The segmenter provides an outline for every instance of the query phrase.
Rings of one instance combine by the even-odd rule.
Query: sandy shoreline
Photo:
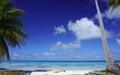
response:
[[[57,70],[36,70],[32,71],[28,70],[22,71],[24,70],[12,70],[2,69],[1,67],[0,71],[3,72],[9,72],[7,71],[15,72],[19,72],[26,73],[28,75],[82,75],[93,71],[95,70],[63,70],[65,69]],[[57,71],[57,72],[56,73],[56,71]]]
[[[35,71],[30,74],[31,75],[76,75],[74,74],[78,75],[82,75],[87,73],[93,70],[69,70],[65,72],[61,72],[55,73],[52,71],[41,72],[39,71],[35,72]]]

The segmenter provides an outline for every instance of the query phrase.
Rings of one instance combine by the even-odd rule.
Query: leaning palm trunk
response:
[[[98,14],[99,22],[101,30],[102,43],[103,43],[104,50],[106,61],[106,70],[117,73],[120,73],[120,69],[119,65],[115,62],[111,56],[110,51],[109,47],[108,49],[108,44],[107,44],[105,32],[103,22],[100,11],[97,0],[95,0],[95,2]]]

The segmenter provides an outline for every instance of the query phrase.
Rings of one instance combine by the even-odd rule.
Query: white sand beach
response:
[[[82,75],[87,73],[91,71],[92,70],[69,70],[65,72],[61,72],[55,73],[53,71],[41,72],[37,71],[39,72],[33,72],[29,75]]]

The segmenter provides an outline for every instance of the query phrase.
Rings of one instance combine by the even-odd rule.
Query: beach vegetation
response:
[[[27,73],[23,72],[15,72],[10,70],[6,70],[6,71],[1,70],[0,73],[0,75],[27,75]]]
[[[113,12],[116,7],[120,5],[120,0],[110,0],[108,4],[108,7],[113,9],[110,10]]]
[[[20,47],[20,44],[25,44],[25,42],[23,38],[26,37],[27,37],[27,35],[22,29],[24,25],[23,21],[20,19],[25,13],[23,10],[15,8],[15,7],[11,1],[9,0],[0,0],[0,60],[1,60],[5,59],[10,60],[10,55],[8,46],[9,48],[9,46],[13,47],[17,47],[16,46]]]

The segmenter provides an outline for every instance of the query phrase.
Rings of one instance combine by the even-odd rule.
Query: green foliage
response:
[[[110,0],[110,2],[108,4],[109,9],[111,7],[112,7],[112,11],[111,9],[112,13],[116,6],[117,7],[119,4],[120,6],[120,0]]]
[[[23,10],[15,8],[11,1],[9,0],[0,0],[0,58],[1,60],[5,58],[8,58],[6,59],[10,60],[10,57],[8,49],[8,45],[13,46],[11,47],[16,47],[16,46],[20,47],[20,43],[25,44],[25,42],[23,38],[28,36],[27,35],[22,29],[23,28],[23,24],[24,24],[22,20],[20,20],[20,18],[23,14],[24,15],[25,12]]]
[[[4,75],[4,72],[2,71],[0,71],[0,75]]]
[[[21,72],[15,72],[8,70],[10,71],[0,71],[0,75],[27,75],[27,73]]]

